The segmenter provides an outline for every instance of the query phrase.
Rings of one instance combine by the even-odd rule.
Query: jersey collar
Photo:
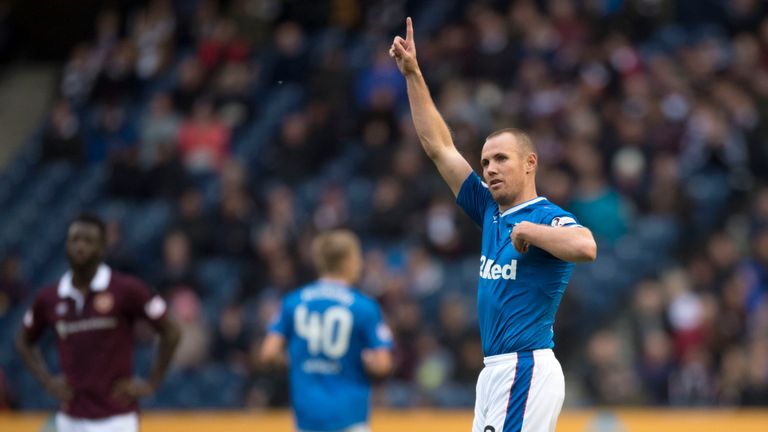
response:
[[[518,211],[526,207],[541,201],[546,200],[546,198],[544,197],[538,197],[524,202],[513,207],[507,210],[500,215],[502,217],[509,215]]]
[[[105,264],[100,264],[90,284],[90,289],[97,292],[106,290],[111,279],[111,268]],[[80,297],[80,292],[72,285],[72,272],[70,270],[61,277],[58,287],[58,293],[61,298],[68,297],[74,298]]]

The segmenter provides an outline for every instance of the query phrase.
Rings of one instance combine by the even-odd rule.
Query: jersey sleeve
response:
[[[582,227],[573,214],[559,208],[553,208],[543,212],[539,223],[555,227]]]
[[[23,330],[25,338],[29,341],[32,342],[36,341],[50,324],[48,315],[46,311],[45,301],[41,296],[37,296],[30,308],[25,313],[23,319]]]
[[[268,327],[268,331],[271,333],[275,333],[287,338],[291,331],[292,324],[290,308],[288,298],[284,298],[276,315],[272,320]]]
[[[166,316],[167,310],[167,303],[161,296],[153,291],[143,282],[137,279],[130,279],[125,283],[126,291],[126,314],[133,318],[142,318],[148,320],[154,327]]]
[[[375,302],[373,302],[366,316],[364,328],[365,342],[364,347],[371,349],[382,349],[380,348],[391,349],[393,346],[393,340],[392,333],[388,325],[384,322],[380,308]]]
[[[472,172],[463,183],[456,198],[456,202],[464,211],[478,226],[482,227],[484,214],[489,205],[494,203],[493,197],[487,187],[476,173]]]

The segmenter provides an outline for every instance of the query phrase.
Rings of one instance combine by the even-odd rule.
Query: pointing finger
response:
[[[413,32],[412,19],[409,17],[407,17],[406,22],[407,27],[406,38],[407,41],[413,41]]]

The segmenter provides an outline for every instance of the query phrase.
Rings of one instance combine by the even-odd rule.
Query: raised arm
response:
[[[462,184],[472,171],[471,166],[457,150],[453,143],[449,128],[435,106],[417,62],[412,20],[409,16],[406,21],[407,31],[405,40],[399,36],[395,37],[389,52],[390,56],[394,58],[400,71],[406,79],[408,96],[413,122],[423,148],[455,195],[458,195]]]

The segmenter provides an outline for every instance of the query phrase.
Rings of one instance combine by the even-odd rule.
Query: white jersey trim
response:
[[[75,288],[72,281],[73,277],[71,270],[65,273],[61,278],[57,288],[57,292],[60,298],[71,298],[75,301],[78,311],[82,311],[85,301],[84,297],[79,290]],[[96,273],[90,283],[90,287],[91,291],[96,292],[106,291],[111,281],[112,272],[110,267],[103,263],[99,265]]]
[[[531,200],[524,202],[513,207],[507,210],[501,214],[502,217],[506,216],[524,208],[528,206],[547,199],[544,197],[538,197]]]

